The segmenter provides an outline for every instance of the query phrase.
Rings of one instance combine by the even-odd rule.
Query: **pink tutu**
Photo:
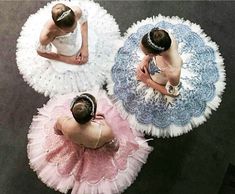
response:
[[[106,146],[96,149],[89,149],[73,143],[62,136],[55,134],[53,127],[56,120],[59,116],[72,116],[69,107],[72,100],[77,94],[68,94],[70,95],[56,96],[47,103],[44,107],[39,109],[39,113],[33,119],[28,136],[28,155],[31,167],[38,175],[41,180],[50,187],[65,193],[72,188],[72,194],[107,194],[120,193],[126,189],[135,179],[142,166],[146,161],[148,155],[152,149],[147,143],[143,136],[129,127],[128,122],[122,119],[105,94],[101,94],[97,100],[97,112],[104,114],[106,122],[111,126],[119,142],[119,147],[118,151],[106,148]]]

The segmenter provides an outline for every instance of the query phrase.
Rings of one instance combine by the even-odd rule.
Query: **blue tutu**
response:
[[[225,72],[223,64],[223,59],[220,55],[217,45],[207,36],[203,32],[200,26],[176,17],[165,17],[160,15],[156,17],[148,18],[135,24],[127,31],[123,47],[119,49],[115,59],[115,63],[112,69],[112,80],[110,80],[109,89],[110,94],[114,97],[115,103],[122,116],[128,120],[132,126],[140,131],[154,136],[161,137],[177,136],[187,132],[193,128],[205,122],[212,110],[216,110],[220,103],[222,94],[225,87]],[[172,34],[178,43],[178,51],[183,61],[180,80],[182,85],[181,86],[180,95],[174,98],[160,94],[159,92],[149,87],[136,79],[136,67],[144,56],[140,48],[140,42],[143,36],[150,31],[153,27],[158,27],[167,31]],[[155,69],[149,69],[150,73]]]

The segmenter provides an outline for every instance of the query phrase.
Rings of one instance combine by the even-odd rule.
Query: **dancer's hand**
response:
[[[76,58],[80,61],[80,64],[84,64],[88,62],[88,55],[89,57],[88,51],[88,47],[86,46],[82,46],[79,52],[80,53],[78,53]]]
[[[148,85],[148,84],[151,79],[151,78],[148,71],[146,67],[144,66],[142,70],[140,66],[138,67],[137,68],[136,74],[137,80],[139,80],[143,82]]]
[[[144,57],[138,65],[137,68],[138,70],[138,68],[142,70],[143,71],[145,66],[147,68],[148,68],[149,62],[151,59],[152,58],[148,55]]]
[[[61,55],[60,57],[60,61],[70,64],[76,65],[80,65],[81,63],[79,59],[77,59],[77,55],[69,56],[65,56]]]
[[[117,152],[119,149],[120,145],[118,140],[116,139],[118,138],[114,138],[114,139],[110,141],[110,142],[106,144],[107,151],[109,151],[114,152],[112,151]]]
[[[148,63],[144,61],[142,61],[138,64],[137,69],[141,69],[143,72],[145,66],[146,68],[148,65]]]

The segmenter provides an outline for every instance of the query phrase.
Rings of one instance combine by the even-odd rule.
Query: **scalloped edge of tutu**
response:
[[[211,38],[204,33],[202,28],[198,25],[188,20],[184,20],[184,19],[177,16],[163,16],[160,14],[157,16],[149,17],[135,23],[128,29],[124,35],[124,41],[133,33],[137,31],[138,28],[146,24],[156,24],[156,23],[164,20],[174,24],[182,23],[188,26],[194,32],[195,32],[201,36],[205,42],[205,44],[213,48],[215,52],[215,57],[216,57],[215,61],[217,65],[219,73],[219,80],[215,84],[215,97],[211,100],[206,103],[206,108],[204,112],[201,116],[197,117],[192,117],[187,125],[182,126],[178,126],[174,124],[172,124],[167,127],[162,129],[157,127],[152,124],[143,124],[137,121],[136,116],[132,114],[126,112],[125,108],[123,106],[121,101],[114,97],[114,93],[113,89],[115,84],[112,78],[108,78],[107,82],[108,82],[107,86],[108,92],[112,99],[112,100],[117,108],[123,119],[127,119],[129,122],[131,127],[143,133],[154,136],[159,137],[175,137],[187,133],[193,129],[191,128],[197,127],[205,122],[210,116],[212,110],[216,110],[219,106],[221,102],[221,98],[226,86],[225,79],[226,81],[226,75],[225,71],[224,60],[219,51],[219,48],[217,44],[211,40]]]
[[[139,145],[139,149],[133,153],[129,155],[128,156],[127,162],[127,166],[125,170],[118,170],[117,176],[112,180],[103,180],[105,179],[100,180],[97,184],[91,184],[87,182],[83,182],[82,181],[80,189],[76,189],[70,193],[75,194],[85,194],[89,193],[100,194],[100,193],[107,194],[116,194],[121,193],[129,187],[136,179],[143,165],[146,163],[148,156],[153,149],[153,148],[147,145],[146,141],[140,140],[142,141],[137,141]]]
[[[40,87],[40,85],[36,84],[36,81],[31,81],[33,80],[32,76],[28,76],[24,74],[20,67],[18,67],[19,71],[19,72],[22,76],[22,77],[26,84],[32,88],[37,92],[44,95],[45,97],[49,97],[51,98],[57,95],[64,95],[70,93],[81,92],[85,92],[88,90],[93,90],[102,89],[102,88],[105,84],[107,80],[107,77],[103,77],[103,79],[100,79],[98,80],[94,83],[89,83],[89,88],[87,85],[86,88],[80,89],[77,87],[72,90],[68,91],[66,91],[66,88],[62,93],[61,90],[63,89],[57,89],[59,88],[52,90],[49,89],[49,90],[44,87]],[[78,74],[74,72],[69,72],[72,73],[74,78],[77,76],[78,76]],[[71,87],[69,88],[73,88],[75,84],[71,84]],[[75,78],[73,82],[76,83],[77,81],[76,82]],[[102,77],[101,75],[98,77]],[[41,80],[36,80],[39,81]],[[52,85],[51,83],[50,85]]]
[[[29,164],[31,169],[36,172],[37,175],[40,180],[49,187],[55,190],[60,192],[65,193],[72,189],[71,193],[82,194],[92,193],[97,194],[101,193],[108,194],[117,194],[122,192],[130,186],[134,182],[138,175],[143,165],[146,163],[148,156],[153,149],[153,148],[149,146],[144,142],[139,143],[139,149],[134,153],[128,156],[127,163],[127,168],[124,170],[118,170],[117,176],[112,180],[107,180],[101,179],[98,183],[94,184],[85,181],[81,182],[76,181],[73,175],[62,176],[62,175],[58,173],[57,169],[56,164],[52,163],[48,163],[44,158],[46,153],[37,151],[38,157],[32,158],[34,157],[30,154],[32,149],[35,150],[35,149],[39,150],[38,148],[41,144],[39,140],[36,145],[36,143],[32,144],[34,145],[28,144],[27,147],[27,152],[29,160]]]
[[[89,81],[86,86],[79,87],[83,84],[78,84],[76,80],[73,80],[74,83],[69,85],[68,89],[64,89],[59,86],[55,87],[52,90],[52,85],[51,80],[47,81],[41,80],[35,80],[33,75],[27,72],[30,70],[26,67],[35,61],[31,60],[26,63],[27,57],[24,57],[26,51],[24,51],[26,47],[24,45],[25,39],[29,39],[25,36],[28,34],[23,31],[31,25],[33,20],[32,17],[36,15],[40,15],[41,11],[42,13],[46,7],[51,6],[56,3],[62,2],[66,2],[74,4],[77,3],[83,4],[86,3],[84,6],[90,7],[91,5],[95,9],[101,9],[103,14],[109,19],[109,23],[112,22],[112,29],[110,33],[112,32],[112,38],[115,38],[116,41],[113,47],[115,53],[120,47],[119,42],[121,38],[119,26],[116,21],[114,17],[110,14],[98,3],[91,0],[80,0],[74,1],[62,0],[64,1],[58,0],[59,1],[49,2],[41,8],[34,13],[29,16],[23,26],[19,36],[17,40],[16,49],[16,62],[19,72],[22,76],[24,81],[37,92],[43,94],[47,97],[47,96],[51,97],[57,94],[64,94],[72,92],[82,92],[88,90],[92,90],[97,88],[101,88],[105,83],[108,76],[110,76],[111,67],[114,62],[113,60],[115,55],[110,55],[110,57],[106,59],[102,66],[103,72],[97,75],[100,78],[95,81]],[[69,71],[74,75],[69,74],[75,78],[79,75],[80,71],[79,73]],[[43,63],[51,63],[49,62],[45,62],[49,59],[39,59]],[[48,64],[43,67],[46,68],[54,68],[52,67],[47,67],[50,65]],[[83,73],[82,77],[86,77],[86,73]],[[96,22],[93,20],[93,24],[95,27]],[[37,73],[36,69],[32,70]],[[55,75],[59,75],[56,72]],[[39,81],[42,84],[38,84]],[[54,79],[53,77],[53,81],[56,82]],[[99,67],[97,70],[101,69]],[[91,77],[93,76],[88,76]]]
[[[55,163],[50,163],[45,160],[45,150],[41,146],[44,141],[44,133],[42,132],[43,128],[38,127],[38,123],[43,122],[44,118],[49,116],[46,114],[50,114],[51,108],[61,100],[61,96],[72,98],[75,93],[64,95],[59,95],[55,96],[48,101],[43,107],[38,109],[38,114],[34,116],[27,136],[28,140],[27,149],[27,155],[29,159],[29,164],[31,169],[36,172],[40,180],[44,183],[49,187],[55,190],[63,193],[67,193],[72,188],[72,194],[83,194],[92,193],[96,194],[103,193],[110,194],[110,193],[114,194],[123,192],[125,189],[133,183],[142,167],[146,162],[149,154],[154,149],[149,146],[147,142],[139,132],[131,129],[135,135],[135,138],[139,146],[138,150],[128,155],[127,166],[125,170],[118,170],[117,176],[112,180],[106,180],[102,179],[95,184],[90,183],[85,181],[79,182],[76,181],[73,175],[62,175],[58,173],[57,168]],[[100,94],[100,96],[105,95],[104,90],[90,92],[93,93]],[[107,102],[111,104],[111,101]]]

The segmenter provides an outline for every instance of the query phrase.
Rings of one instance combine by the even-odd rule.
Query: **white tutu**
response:
[[[76,92],[88,90],[101,87],[110,71],[111,67],[114,62],[114,57],[119,47],[120,37],[119,28],[114,19],[110,14],[96,3],[86,0],[79,0],[74,2],[62,1],[57,1],[49,3],[43,8],[36,13],[31,15],[26,22],[23,27],[19,38],[17,44],[16,60],[20,72],[23,76],[24,80],[37,91],[44,94],[46,96],[52,96],[56,94],[63,94],[71,92]],[[39,42],[39,36],[43,26],[51,16],[51,10],[52,6],[60,2],[70,6],[79,6],[82,10],[86,10],[88,13],[87,22],[88,20],[88,34],[89,56],[89,62],[83,65],[72,65],[57,61],[44,58],[38,55],[36,51],[38,40]],[[80,37],[81,35],[80,30],[78,30]]]

